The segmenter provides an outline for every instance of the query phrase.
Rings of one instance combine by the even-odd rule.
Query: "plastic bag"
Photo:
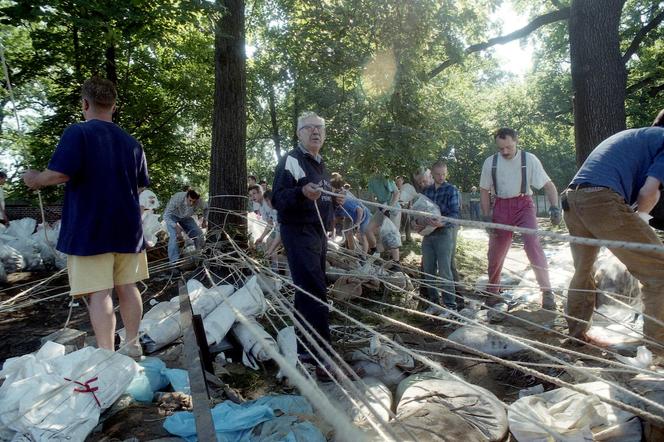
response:
[[[427,197],[422,195],[420,193],[410,209],[417,211],[431,213],[429,214],[440,216],[441,214],[440,209],[437,204],[436,204]],[[414,225],[427,226],[419,232],[423,236],[428,235],[437,228],[428,224],[428,219],[430,218],[423,215],[411,215],[411,221]],[[414,226],[412,230],[416,230]]]
[[[401,236],[399,230],[393,222],[389,218],[385,218],[382,225],[380,229],[380,235],[381,241],[385,249],[395,249],[401,247]]]

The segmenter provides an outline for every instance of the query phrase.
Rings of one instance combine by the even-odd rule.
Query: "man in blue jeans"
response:
[[[452,262],[455,250],[457,227],[449,222],[445,223],[437,219],[432,219],[428,222],[437,228],[422,240],[422,251],[423,269],[429,284],[442,290],[444,304],[448,309],[456,310],[456,301]],[[431,173],[435,183],[423,189],[423,194],[438,205],[442,216],[459,218],[459,193],[456,187],[446,181],[447,173],[447,166],[445,162],[439,161],[432,166]],[[436,288],[428,287],[428,299],[436,304],[440,304],[440,294]],[[429,314],[440,314],[448,317],[450,312],[446,311],[441,313],[439,307],[431,306],[425,312]],[[436,282],[429,276],[438,274],[440,281]]]
[[[173,263],[179,260],[180,255],[177,238],[177,225],[179,225],[189,237],[194,241],[197,250],[201,249],[205,240],[201,229],[193,218],[195,211],[200,209],[203,213],[203,220],[201,225],[202,229],[207,227],[208,209],[206,202],[201,199],[199,194],[195,191],[191,189],[185,192],[179,192],[173,195],[167,205],[163,216],[169,237],[168,250],[169,261]]]

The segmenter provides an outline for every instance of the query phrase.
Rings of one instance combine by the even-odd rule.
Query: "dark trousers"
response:
[[[321,338],[315,337],[324,350],[328,346],[324,345],[330,342],[329,318],[330,314],[327,302],[327,288],[325,270],[325,262],[327,243],[327,238],[321,226],[314,224],[281,224],[280,229],[282,241],[286,252],[293,282],[299,288],[309,293],[322,302],[317,301],[300,290],[296,291],[294,302],[296,313],[296,318],[302,322],[309,333],[313,330],[319,334]],[[296,327],[298,338],[298,354],[306,358],[308,352],[299,341],[303,338],[300,330]],[[315,352],[306,339],[303,341]]]

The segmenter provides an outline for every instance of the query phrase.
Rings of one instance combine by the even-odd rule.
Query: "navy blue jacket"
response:
[[[316,159],[302,147],[298,146],[280,160],[275,171],[272,201],[274,207],[278,213],[278,222],[284,224],[312,224],[321,225],[314,202],[308,199],[302,192],[302,187],[309,183],[314,183],[329,191],[331,187],[329,181],[329,175],[321,158]],[[331,196],[323,194],[317,201],[318,208],[326,229],[330,228],[333,217],[333,202]]]

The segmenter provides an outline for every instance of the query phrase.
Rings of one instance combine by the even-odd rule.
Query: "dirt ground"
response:
[[[393,325],[387,325],[371,317],[360,318],[380,332],[397,337],[403,343],[418,350],[445,353],[445,356],[431,356],[472,383],[485,387],[508,403],[518,398],[518,390],[542,383],[536,378],[496,364],[459,359],[460,352],[449,348],[437,339],[405,331]],[[168,395],[151,404],[128,403],[125,399],[105,413],[99,426],[86,440],[93,442],[123,441],[133,437],[140,441],[150,441],[170,437],[162,426],[164,418],[175,410],[190,408],[190,402],[178,395]],[[69,313],[69,296],[65,295],[9,312],[0,313],[0,361],[37,350],[41,344],[41,338],[62,328]],[[253,371],[236,362],[218,369],[216,374],[244,399],[254,399],[269,393],[293,393],[292,389],[277,382],[275,376],[277,369],[273,364],[267,364]],[[459,294],[474,299],[474,284],[480,276],[485,274],[486,245],[479,241],[468,240],[461,237],[458,244],[457,263],[460,279]],[[406,322],[420,329],[438,336],[448,336],[455,329],[393,309],[385,308],[380,312]],[[5,302],[48,274],[10,274],[10,285],[0,288],[0,301]],[[177,295],[177,285],[151,278],[142,294],[148,310],[148,300],[164,301]],[[511,324],[509,319],[504,325],[517,334],[527,333],[529,338],[560,345],[560,338],[538,328],[525,328],[520,324]],[[93,342],[85,306],[81,302],[72,312],[68,327],[88,332],[88,341]],[[62,275],[25,300],[38,300],[66,291],[66,277]],[[420,249],[419,239],[403,245],[402,251],[403,263],[414,268],[419,267]],[[170,368],[181,368],[181,342],[158,353]],[[540,312],[524,309],[515,313],[538,323],[545,321]],[[538,358],[528,352],[514,356],[516,360],[537,362]],[[226,397],[221,389],[211,388],[211,395],[215,401],[225,401]],[[559,370],[544,368],[547,373],[556,376],[568,376]],[[523,253],[518,240],[514,247],[514,254]],[[358,302],[362,306],[371,310],[377,307],[365,302]],[[563,329],[564,323],[552,323],[552,329]],[[390,300],[390,294],[380,293],[382,299]],[[333,322],[345,322],[333,316]],[[346,347],[338,349],[343,351],[353,349]],[[423,370],[418,365],[414,371]],[[545,384],[545,390],[553,386]]]

